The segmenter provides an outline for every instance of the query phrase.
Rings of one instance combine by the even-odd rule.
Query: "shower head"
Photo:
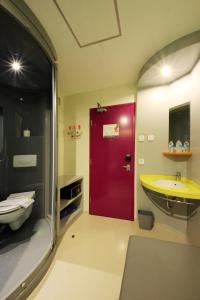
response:
[[[101,106],[100,103],[97,102],[97,107],[96,111],[100,113],[105,112],[107,112],[107,109]]]
[[[97,112],[102,113],[103,112],[107,112],[107,109],[102,107],[101,108],[97,108]]]

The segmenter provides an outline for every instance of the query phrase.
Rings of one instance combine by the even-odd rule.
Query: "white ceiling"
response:
[[[53,0],[24,0],[38,18],[48,33],[54,45],[58,55],[59,65],[59,88],[62,94],[66,95],[94,90],[136,82],[139,71],[146,61],[159,50],[176,39],[187,34],[200,29],[200,0],[194,0],[187,1],[181,0],[117,0],[122,34],[122,36],[86,47],[80,48],[65,21],[58,10]],[[74,28],[72,28],[82,43],[85,43],[101,39],[116,33],[116,20],[114,14],[114,9],[110,0],[56,0],[62,9],[63,14]],[[102,1],[102,5],[98,4]]]

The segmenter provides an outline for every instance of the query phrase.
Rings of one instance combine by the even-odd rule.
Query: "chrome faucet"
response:
[[[179,171],[177,171],[175,177],[176,177],[176,181],[181,181],[181,172]]]

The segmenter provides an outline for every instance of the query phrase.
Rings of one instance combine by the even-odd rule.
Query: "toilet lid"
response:
[[[5,214],[19,209],[20,207],[20,205],[13,205],[11,206],[1,206],[0,209],[0,215],[3,214]]]

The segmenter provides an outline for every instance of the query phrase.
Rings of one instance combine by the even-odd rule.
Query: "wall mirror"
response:
[[[172,108],[169,111],[169,142],[172,141],[175,145],[179,140],[183,146],[186,141],[190,144],[190,105],[191,104],[187,103],[178,107]]]

